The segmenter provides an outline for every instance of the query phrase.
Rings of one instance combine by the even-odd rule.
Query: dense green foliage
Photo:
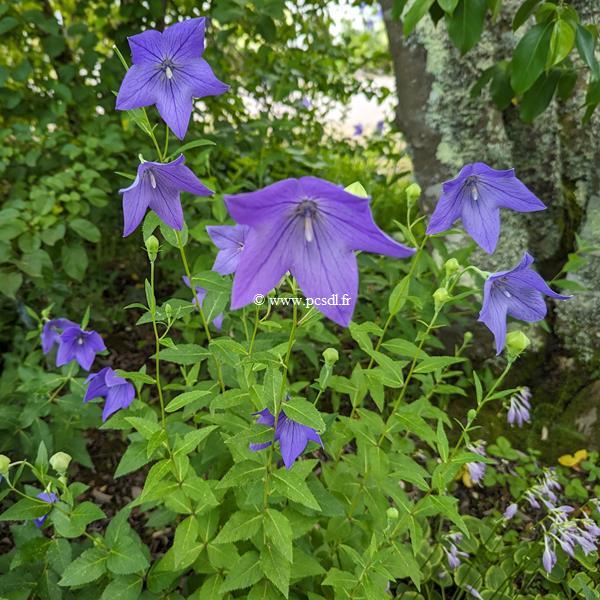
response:
[[[515,449],[505,437],[490,441],[480,455],[483,415],[503,420],[511,397],[527,382],[509,379],[526,350],[513,341],[505,354],[490,361],[491,335],[476,325],[484,273],[469,265],[474,245],[457,248],[442,237],[425,235],[425,215],[418,214],[419,187],[407,187],[406,161],[396,133],[349,139],[323,126],[328,109],[359,92],[384,98],[389,92],[355,73],[388,65],[374,36],[345,26],[334,36],[324,0],[291,5],[277,0],[250,3],[222,0],[210,3],[206,57],[220,77],[233,87],[228,94],[197,102],[194,121],[183,143],[169,138],[154,109],[116,113],[113,99],[124,72],[112,44],[128,58],[125,36],[199,13],[193,2],[14,2],[0,7],[4,54],[0,75],[0,129],[5,139],[0,166],[4,201],[0,210],[1,342],[6,348],[0,378],[0,489],[3,554],[0,558],[1,598],[206,599],[230,598],[405,599],[482,597],[486,599],[598,597],[597,553],[576,549],[572,559],[557,546],[558,563],[548,572],[543,567],[544,538],[554,517],[548,507],[527,502],[527,493],[540,494],[549,477],[560,483],[559,504],[573,505],[572,522],[598,520],[598,453],[580,454],[550,471],[536,450]],[[419,250],[406,261],[359,253],[360,296],[350,328],[337,327],[315,309],[293,303],[228,310],[232,280],[210,271],[215,254],[204,227],[230,221],[221,196],[304,174],[318,175],[362,193],[361,182],[371,197],[375,219],[390,235]],[[147,160],[164,159],[184,150],[188,164],[217,194],[207,199],[184,194],[186,226],[180,236],[149,213],[136,233],[122,240],[120,188],[130,184],[141,155]],[[102,424],[100,402],[82,403],[87,380],[74,362],[59,368],[40,348],[40,329],[49,318],[64,316],[101,332],[108,348],[95,364],[110,365],[136,386],[135,401]],[[275,415],[283,406],[290,418],[321,433],[323,448],[313,443],[289,471],[282,465],[279,446],[253,453],[248,445],[272,440],[273,430],[256,424],[252,413],[268,407]],[[187,273],[208,292],[199,310],[181,279]],[[298,297],[296,281],[287,276],[270,297]],[[469,46],[448,16],[450,37],[465,51]],[[481,483],[473,480],[469,465],[487,466]],[[451,16],[467,3],[438,1]],[[221,312],[226,314],[221,332],[208,323]],[[515,517],[502,516],[512,502],[520,506]],[[57,495],[55,504],[39,499],[40,491]],[[462,553],[459,567],[448,562],[453,550]],[[550,66],[565,67],[568,51]],[[146,131],[150,127],[158,142],[158,153]],[[31,521],[49,515],[41,529]]]

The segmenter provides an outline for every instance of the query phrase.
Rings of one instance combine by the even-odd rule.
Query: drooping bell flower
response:
[[[187,131],[193,107],[192,99],[218,95],[227,91],[230,87],[217,79],[208,63],[201,57],[204,50],[205,26],[206,22],[205,18],[194,18],[173,24],[162,32],[155,30],[149,30],[128,38],[133,64],[126,74],[117,95],[116,106],[117,110],[128,110],[155,104],[161,117],[179,139],[183,139]]]
[[[368,198],[356,196],[329,182],[315,177],[303,177],[299,179],[286,179],[257,191],[224,197],[233,220],[249,228],[233,281],[232,308],[237,309],[251,303],[258,294],[266,296],[288,271],[295,277],[306,298],[333,298],[332,303],[320,303],[316,308],[333,321],[345,327],[351,320],[358,293],[358,273],[355,250],[378,253],[400,258],[411,256],[415,251],[395,241],[378,228],[373,219]],[[350,298],[346,304],[340,301],[344,294]]]
[[[494,273],[489,276],[484,285],[482,309],[478,320],[484,323],[494,335],[498,355],[505,346],[506,336],[506,318],[510,316],[526,322],[535,322],[541,320],[546,316],[547,309],[543,294],[559,300],[566,300],[572,297],[558,294],[551,289],[539,274],[529,268],[535,259],[526,252],[520,263],[511,270]]]
[[[56,366],[61,367],[75,359],[84,370],[89,371],[97,353],[104,351],[106,348],[101,336],[96,332],[92,330],[82,330],[78,324],[65,329],[59,337],[59,346],[56,359]]]
[[[168,163],[145,161],[138,166],[137,175],[132,185],[118,191],[123,195],[124,237],[129,235],[138,227],[149,207],[165,224],[177,230],[181,230],[184,224],[183,211],[180,198],[180,192],[187,192],[201,196],[210,196],[213,192],[203,185],[190,169],[184,163],[186,158],[182,154],[178,158]]]
[[[274,416],[267,407],[261,411],[252,414],[259,415],[256,423],[271,427],[275,427],[274,441],[279,441],[281,453],[285,466],[288,470],[292,468],[294,462],[304,451],[309,441],[313,441],[323,446],[321,439],[318,433],[310,427],[303,425],[288,418],[282,409],[279,415],[276,426]],[[250,449],[254,451],[258,451],[273,445],[272,441],[255,444],[250,444]]]
[[[543,210],[547,207],[515,176],[514,169],[506,170],[496,170],[483,163],[473,163],[463,167],[455,179],[445,182],[442,187],[442,194],[431,217],[426,234],[440,233],[450,228],[457,219],[461,218],[465,229],[478,245],[488,253],[493,253],[496,247],[500,231],[500,208],[505,208],[520,212],[530,212]]]
[[[548,535],[544,535],[544,548],[542,560],[543,566],[546,572],[550,574],[556,564],[557,560],[555,549],[555,545],[552,539]]]
[[[239,263],[241,253],[244,248],[245,242],[249,229],[246,225],[222,225],[220,226],[207,226],[206,229],[213,242],[219,250],[217,256],[213,265],[212,270],[222,275],[226,275],[234,273]]]
[[[55,319],[52,319],[45,322],[42,329],[41,336],[42,349],[44,354],[48,354],[52,349],[54,345],[59,343],[61,334],[67,327],[77,327],[77,324],[65,318],[59,318]]]
[[[468,474],[468,478],[463,477],[463,481],[468,487],[472,487],[473,484],[480,485],[485,475],[486,469],[486,463],[477,461],[472,462],[465,463],[466,473]],[[482,442],[475,445],[471,444],[467,445],[467,449],[472,452],[481,456],[486,456],[485,448]]]
[[[133,384],[126,379],[120,376],[110,367],[105,367],[98,372],[89,375],[86,381],[88,385],[83,401],[86,403],[96,398],[104,398],[105,402],[102,415],[103,423],[113,414],[119,410],[129,407],[133,401],[136,393]]]
[[[54,493],[50,492],[40,492],[36,497],[41,500],[51,505],[57,502],[58,502],[58,498]],[[48,517],[51,510],[51,506],[48,508],[48,513],[40,517],[34,519],[35,527],[41,528],[44,523]]]
[[[507,415],[507,422],[512,426],[516,423],[519,428],[521,428],[525,422],[529,423],[531,406],[530,401],[531,397],[531,393],[528,387],[524,387],[513,395],[510,399],[509,409]]]
[[[199,286],[195,286],[195,293],[191,303],[196,306],[199,301],[201,307],[206,296],[207,290]],[[215,317],[212,321],[218,331],[222,330],[221,329],[224,316],[223,312]],[[189,279],[187,276],[183,276],[182,278],[186,286],[191,289],[191,284]]]

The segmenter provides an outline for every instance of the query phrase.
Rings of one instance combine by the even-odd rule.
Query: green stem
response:
[[[150,266],[150,285],[152,293],[151,304],[150,308],[153,330],[155,341],[155,380],[160,403],[162,427],[166,434],[166,419],[164,399],[160,374],[160,337],[158,331],[156,316],[155,273],[155,262],[151,259]]]

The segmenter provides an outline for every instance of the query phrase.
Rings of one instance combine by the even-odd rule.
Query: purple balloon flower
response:
[[[36,495],[37,498],[51,504],[58,502],[58,498],[54,493],[50,492],[42,492]],[[39,529],[43,525],[49,515],[50,509],[47,514],[40,517],[34,519],[35,524]]]
[[[169,27],[162,33],[156,30],[149,30],[128,38],[133,64],[126,74],[117,96],[116,105],[117,110],[128,110],[155,104],[162,118],[179,139],[183,139],[187,130],[193,106],[192,99],[223,94],[230,87],[218,80],[209,65],[201,56],[204,50],[205,18],[195,18],[176,23]]]
[[[206,289],[196,285],[195,290],[195,294],[192,300],[192,304],[196,305],[198,299],[200,303],[201,308],[207,293]],[[212,322],[215,326],[217,330],[221,331],[224,316],[222,312],[214,318]],[[183,276],[182,278],[186,286],[191,289],[191,284],[189,279],[187,276]]]
[[[283,410],[280,411],[275,430],[274,441],[279,441],[282,456],[285,466],[288,470],[292,468],[294,461],[304,452],[309,440],[313,441],[323,446],[320,436],[314,429],[296,422],[288,418]],[[266,408],[261,411],[253,413],[253,415],[259,415],[257,423],[271,427],[275,427],[275,419],[270,410]],[[264,443],[254,444],[250,444],[250,449],[254,451],[258,451],[271,446],[273,442],[269,441]]]
[[[246,225],[224,225],[220,226],[207,226],[206,229],[213,242],[220,249],[213,265],[212,270],[222,275],[227,275],[235,272],[239,263],[241,253],[244,248],[245,242],[249,229]]]
[[[519,428],[523,427],[524,422],[530,423],[530,413],[531,405],[530,403],[531,393],[528,387],[524,387],[510,398],[510,404],[507,416],[507,422],[512,426],[516,423]]]
[[[58,318],[47,321],[43,326],[41,336],[42,349],[44,354],[48,354],[52,349],[54,345],[59,343],[61,334],[63,330],[69,327],[77,327],[77,324],[65,318]]]
[[[84,370],[89,371],[97,353],[104,351],[106,348],[101,336],[96,332],[92,330],[87,331],[81,329],[77,324],[66,328],[60,336],[59,341],[59,346],[56,359],[56,366],[60,367],[75,359]]]
[[[495,273],[489,276],[484,285],[484,296],[482,308],[479,317],[479,321],[483,322],[494,335],[498,355],[505,346],[506,330],[506,317],[510,316],[528,322],[535,322],[543,319],[548,311],[543,297],[543,293],[558,300],[566,300],[571,297],[558,294],[551,289],[538,273],[529,268],[535,259],[529,254],[525,253],[523,258],[519,264],[511,270]]]
[[[462,218],[463,224],[466,230],[479,246],[489,253],[495,251],[500,231],[500,207],[522,212],[540,211],[547,207],[514,175],[514,169],[506,170],[495,170],[483,163],[473,163],[463,167],[457,177],[443,184],[443,192],[431,217],[426,234],[440,233],[450,228],[457,219]]]
[[[93,399],[102,397],[106,400],[104,405],[102,417],[103,423],[113,414],[119,410],[129,407],[133,401],[136,393],[133,384],[124,378],[117,375],[115,371],[110,367],[106,367],[97,372],[88,376],[87,380],[88,386],[83,401],[86,403]]]
[[[252,302],[258,294],[265,295],[275,287],[288,270],[293,275],[307,298],[320,299],[335,299],[332,303],[320,303],[316,307],[326,316],[342,326],[348,326],[353,313],[358,291],[358,272],[354,250],[379,253],[403,259],[413,254],[414,250],[395,241],[378,228],[373,220],[368,198],[356,196],[329,182],[315,177],[303,177],[299,179],[286,179],[257,191],[224,197],[228,210],[236,222],[249,226],[245,245],[234,277],[232,293],[232,309],[238,309]],[[349,300],[345,303],[340,301],[345,296]]]
[[[145,161],[138,166],[137,176],[132,185],[119,191],[123,196],[124,231],[123,236],[127,236],[135,230],[142,220],[148,208],[154,211],[164,223],[176,230],[181,230],[184,224],[183,213],[180,197],[182,191],[202,196],[210,196],[213,192],[203,185],[190,169],[184,165],[185,159],[181,154],[177,159],[168,163]]]

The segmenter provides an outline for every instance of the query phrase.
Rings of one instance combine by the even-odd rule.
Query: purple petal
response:
[[[481,248],[492,254],[496,247],[500,231],[500,216],[499,209],[492,204],[487,202],[481,197],[476,201],[467,193],[466,188],[463,194],[465,197],[462,206],[462,218],[465,229]]]
[[[495,339],[497,354],[501,352],[504,347],[506,338],[506,325],[507,307],[505,296],[494,294],[491,288],[493,281],[489,277],[484,286],[484,297],[482,309],[478,320],[484,323],[493,334]]]
[[[214,244],[220,249],[213,265],[212,269],[222,275],[231,274],[235,272],[239,263],[241,253],[244,247],[247,233],[249,228],[244,225],[239,225],[233,226],[226,225],[222,226],[207,226],[206,229]]]
[[[206,19],[203,17],[183,20],[174,24],[165,29],[161,41],[163,45],[165,56],[176,64],[192,59],[196,59],[200,57],[204,51],[205,29]]]
[[[83,344],[76,344],[74,348],[75,358],[79,364],[84,370],[89,371],[95,359],[96,353],[92,346],[84,342]]]
[[[102,417],[103,423],[114,413],[121,409],[127,408],[133,401],[135,397],[135,387],[130,383],[125,380],[123,384],[114,386],[109,388],[104,407]]]
[[[209,196],[213,194],[211,190],[204,186],[192,171],[188,167],[184,165],[185,157],[181,154],[178,158],[169,163],[163,164],[159,164],[153,168],[155,174],[158,187],[166,187],[170,186],[180,191],[183,191],[202,196]]]
[[[285,465],[287,469],[291,469],[295,460],[300,456],[306,447],[308,440],[306,432],[308,428],[290,419],[280,417],[277,426],[277,437],[279,438],[282,457]]]
[[[162,118],[172,131],[180,140],[184,138],[188,127],[193,107],[191,93],[186,82],[174,76],[173,78],[169,79],[165,77],[157,88],[157,93],[156,106]]]
[[[273,427],[275,423],[274,415],[270,411],[268,408],[266,408],[260,411],[252,413],[253,416],[260,415],[256,422],[258,424],[267,425],[265,426]]]
[[[153,30],[148,30],[138,34],[128,37],[128,42],[130,47],[132,58],[132,63],[137,64],[143,63],[150,64],[159,64],[164,59],[163,42],[161,31]]]
[[[543,202],[539,199],[515,176],[513,169],[506,171],[498,171],[491,177],[488,175],[483,175],[479,178],[478,185],[481,194],[492,200],[498,208],[505,208],[521,212],[530,212],[544,210],[546,207]]]
[[[116,110],[129,110],[143,107],[154,104],[157,100],[161,85],[162,72],[156,65],[152,64],[132,65],[128,70],[121,84],[116,100]]]
[[[184,64],[177,72],[177,76],[182,83],[190,90],[190,94],[196,98],[202,98],[208,96],[214,96],[222,94],[229,90],[229,85],[222,82],[215,76],[211,66],[203,59],[201,58]]]
[[[98,372],[93,374],[90,374],[87,379],[88,385],[83,401],[86,402],[99,397],[103,397],[107,394],[108,390],[106,383],[106,375],[112,370],[108,367],[105,367]]]
[[[249,448],[253,451],[259,451],[268,447],[272,445],[273,441],[267,441],[269,442],[259,443],[253,443],[249,444]]]
[[[413,255],[415,250],[407,247],[394,240],[382,231],[374,222],[369,204],[369,199],[353,195],[330,182],[314,177],[307,176],[300,178],[298,191],[300,198],[315,199],[318,203],[318,212],[327,216],[327,220],[336,231],[336,237],[344,241],[348,249],[377,253],[400,258],[404,258]]]
[[[445,189],[441,196],[429,221],[426,233],[430,235],[442,232],[452,227],[455,221],[461,216],[462,204],[462,199],[455,189],[450,188],[447,193]]]
[[[222,313],[218,315],[213,319],[213,323],[215,327],[218,331],[221,331],[224,317],[223,313]]]
[[[175,188],[157,185],[150,197],[149,204],[149,208],[153,210],[165,224],[176,230],[182,230],[184,223],[183,211],[180,199],[180,194]]]
[[[355,254],[340,242],[333,227],[315,221],[314,228],[314,242],[306,243],[301,233],[292,238],[291,252],[292,262],[290,269],[308,301],[314,302],[314,307],[330,319],[346,328],[351,320],[358,294],[358,270]]]
[[[70,362],[76,358],[76,348],[77,344],[76,340],[71,341],[67,341],[61,340],[59,346],[56,357],[56,366],[59,367],[64,365]]]
[[[123,207],[124,224],[123,237],[130,235],[138,226],[144,217],[149,204],[150,199],[152,196],[152,190],[150,182],[147,178],[141,178],[139,168],[136,179],[131,186],[120,191],[123,195],[122,203]]]

